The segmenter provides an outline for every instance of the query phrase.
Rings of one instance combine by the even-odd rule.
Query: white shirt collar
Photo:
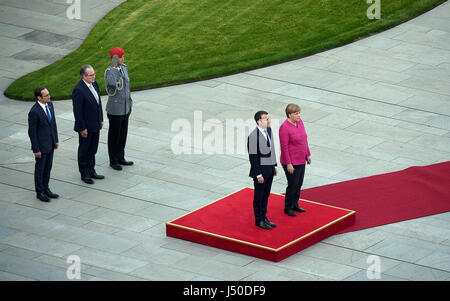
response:
[[[263,128],[258,125],[257,126],[257,127],[262,134],[263,134],[266,139],[269,139],[270,142],[270,137],[268,137],[268,134],[267,129],[265,129]]]
[[[83,79],[83,82],[89,87],[92,85],[93,87],[93,85],[89,83],[87,82]]]
[[[41,107],[44,111],[45,112],[46,112],[45,107],[48,105],[46,104],[42,104],[41,102],[37,101],[37,102]]]
[[[257,126],[257,127],[262,133],[266,133],[267,131],[267,130],[263,128],[258,125]]]

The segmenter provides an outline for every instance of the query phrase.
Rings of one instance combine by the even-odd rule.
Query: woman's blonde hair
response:
[[[287,118],[289,118],[289,114],[297,112],[300,112],[301,111],[301,107],[296,104],[288,104],[285,110]]]

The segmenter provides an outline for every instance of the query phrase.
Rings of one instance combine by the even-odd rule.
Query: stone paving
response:
[[[312,164],[307,168],[304,188],[394,171],[417,165],[426,165],[450,160],[450,6],[448,2],[406,23],[351,44],[305,58],[265,68],[200,82],[131,93],[135,103],[131,117],[126,156],[136,164],[119,172],[110,168],[107,156],[107,118],[97,156],[97,171],[107,178],[89,186],[81,182],[77,169],[76,154],[78,139],[74,131],[71,100],[54,101],[61,147],[56,151],[50,185],[62,197],[47,204],[36,200],[33,181],[34,162],[27,133],[27,113],[32,103],[6,99],[2,93],[14,79],[51,63],[77,48],[97,21],[122,1],[91,0],[82,2],[81,20],[69,20],[66,14],[69,4],[64,0],[2,0],[0,4],[0,91],[0,280],[67,280],[68,256],[77,254],[81,261],[81,280],[369,280],[367,272],[374,254],[380,259],[381,280],[450,280],[450,212],[339,235],[333,236],[278,263],[270,262],[165,236],[165,223],[179,216],[252,183],[248,176],[248,157],[242,149],[245,131],[236,132],[234,142],[228,125],[250,120],[257,109],[265,109],[270,113],[274,129],[284,121],[283,112],[287,102],[300,104],[312,152]],[[286,182],[281,174],[274,183],[272,192],[283,193]]]

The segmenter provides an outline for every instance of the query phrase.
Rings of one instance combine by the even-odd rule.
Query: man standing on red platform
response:
[[[253,206],[256,226],[266,230],[270,230],[277,225],[271,222],[270,222],[266,215],[267,215],[267,207],[273,179],[273,177],[277,175],[277,165],[272,133],[270,126],[270,121],[269,114],[265,111],[259,111],[253,116],[258,126],[249,134],[247,147],[251,166],[249,176],[253,178],[254,186],[254,191]]]

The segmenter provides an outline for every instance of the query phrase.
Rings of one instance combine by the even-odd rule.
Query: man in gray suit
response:
[[[110,50],[111,64],[105,71],[106,88],[108,93],[108,101],[106,106],[107,116],[109,120],[108,143],[108,150],[111,167],[116,170],[122,170],[122,165],[133,165],[133,161],[126,161],[124,151],[127,137],[129,116],[131,115],[132,101],[130,94],[130,83],[127,66],[124,63],[124,49],[116,47]]]

